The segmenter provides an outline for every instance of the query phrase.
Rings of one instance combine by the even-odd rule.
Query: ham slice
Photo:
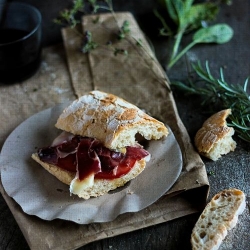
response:
[[[72,172],[76,172],[76,176],[80,181],[85,179],[94,174],[95,178],[100,179],[114,179],[125,175],[130,171],[136,162],[144,158],[148,159],[151,155],[139,145],[126,147],[124,153],[116,151],[113,151],[103,146],[104,145],[94,138],[83,137],[65,133],[54,140],[54,141],[50,147],[42,148],[38,150],[38,155],[41,161],[55,165],[61,168]]]

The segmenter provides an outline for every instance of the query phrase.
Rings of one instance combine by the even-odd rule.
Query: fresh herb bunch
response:
[[[163,9],[167,14],[161,11],[156,9],[154,12],[156,16],[160,21],[163,27],[160,31],[161,35],[170,37],[174,38],[174,43],[169,61],[167,67],[169,69],[189,50],[195,45],[199,43],[215,43],[222,44],[227,42],[231,39],[233,35],[233,31],[231,27],[226,24],[218,24],[208,27],[208,22],[215,20],[216,17],[219,11],[219,6],[222,1],[230,5],[231,1],[225,0],[214,2],[206,2],[194,4],[194,0],[158,0],[160,5],[160,9]],[[193,36],[192,40],[185,48],[180,51],[180,46],[184,35],[192,31],[196,33]],[[169,23],[173,23],[175,28],[170,27]]]
[[[147,58],[142,57],[146,66],[156,75],[156,79],[166,87],[169,92],[170,90],[166,82],[166,77],[159,77],[153,69],[152,71],[152,66],[155,65],[162,71],[162,68],[158,66],[158,62],[153,54],[149,52],[147,48],[145,48],[141,40],[133,36],[130,31],[130,24],[126,19],[120,27],[113,6],[112,0],[105,0],[101,1],[91,0],[74,0],[73,5],[71,9],[66,9],[60,12],[58,17],[54,21],[58,24],[73,28],[80,22],[81,15],[86,14],[93,14],[100,10],[106,11],[112,14],[114,20],[117,25],[117,32],[114,34],[117,40],[118,41],[122,40],[126,40],[130,45],[134,47],[136,52],[141,56],[142,50],[147,56]],[[80,51],[84,53],[88,53],[97,47],[101,47],[112,51],[115,56],[119,55],[128,56],[128,51],[122,48],[113,46],[113,42],[109,41],[104,44],[97,44],[92,38],[92,34],[89,30],[83,35],[75,29],[74,29],[78,34],[83,37],[82,41],[82,45]],[[98,16],[94,21],[95,24],[99,22]]]
[[[185,83],[178,81],[174,81],[170,84],[174,87],[185,92],[185,94],[190,94],[202,96],[203,100],[202,105],[209,105],[212,109],[216,107],[216,110],[212,111],[217,113],[218,109],[224,109],[231,108],[232,114],[228,117],[230,121],[228,125],[234,127],[240,138],[250,143],[250,95],[247,93],[248,89],[248,78],[245,80],[244,85],[236,85],[228,84],[225,80],[223,70],[224,69],[220,68],[220,78],[215,78],[212,74],[210,70],[208,61],[205,65],[205,70],[202,66],[200,62],[196,63],[198,64],[193,64],[193,68],[198,78],[195,82],[190,80]]]
[[[60,12],[58,17],[54,19],[54,22],[58,24],[67,26],[73,28],[79,23],[80,23],[79,16],[79,12],[80,14],[93,13],[91,14],[97,13],[100,9],[105,10],[112,12],[113,10],[112,0],[105,0],[101,2],[100,1],[92,0],[74,0],[71,8],[70,9],[66,9]]]
[[[66,9],[60,12],[58,17],[54,21],[55,23],[69,27],[74,28],[80,21],[81,15],[90,13],[93,14],[97,13],[100,10],[108,11],[112,14],[114,19],[118,25],[118,21],[116,20],[116,16],[114,11],[113,6],[112,0],[105,0],[101,1],[93,0],[74,0],[71,9]],[[92,34],[90,31],[86,31],[83,38],[82,46],[80,50],[84,53],[87,53],[96,48],[98,45],[92,38]],[[125,39],[130,32],[130,26],[129,22],[125,19],[121,27],[118,26],[118,31],[116,35],[117,39],[120,40]],[[127,56],[128,52],[123,49],[113,48],[114,55],[122,54]],[[108,45],[112,45],[111,40]],[[98,19],[94,20],[97,24]],[[79,35],[83,35],[80,32]]]

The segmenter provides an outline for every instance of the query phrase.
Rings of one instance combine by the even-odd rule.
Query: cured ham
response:
[[[135,162],[145,158],[145,159],[150,157],[149,153],[139,145],[126,147],[124,151],[125,152],[113,151],[103,146],[101,142],[96,139],[91,138],[64,134],[59,136],[59,139],[55,139],[55,140],[50,147],[42,148],[38,150],[38,157],[44,162],[55,165],[67,171],[76,172],[80,181],[88,177],[89,175],[94,174],[96,179],[115,179],[127,174],[134,166]]]

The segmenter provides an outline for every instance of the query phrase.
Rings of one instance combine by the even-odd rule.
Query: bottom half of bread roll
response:
[[[144,169],[146,165],[146,160],[144,159],[135,162],[135,163],[131,170],[126,174],[118,178],[110,179],[95,179],[93,175],[91,178],[88,178],[81,183],[81,188],[78,188],[77,193],[72,190],[77,188],[72,188],[72,184],[77,181],[76,172],[68,171],[59,167],[58,166],[41,161],[37,153],[32,154],[32,158],[51,174],[59,180],[65,184],[69,185],[71,192],[77,195],[81,198],[88,199],[91,197],[97,197],[105,194],[112,190],[125,185],[125,184],[139,175]]]

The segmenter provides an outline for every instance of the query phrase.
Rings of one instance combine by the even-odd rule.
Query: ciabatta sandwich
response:
[[[137,141],[136,136],[138,134],[147,140],[158,139],[168,135],[168,130],[164,124],[151,117],[134,105],[114,95],[98,91],[93,91],[76,100],[62,112],[55,125],[59,129],[63,131],[53,142],[49,147],[42,148],[32,155],[32,158],[45,168],[45,169],[64,183],[70,186],[70,193],[75,194],[82,198],[86,199],[102,195],[123,185],[137,176],[144,170],[146,163],[149,159],[150,155]]]

